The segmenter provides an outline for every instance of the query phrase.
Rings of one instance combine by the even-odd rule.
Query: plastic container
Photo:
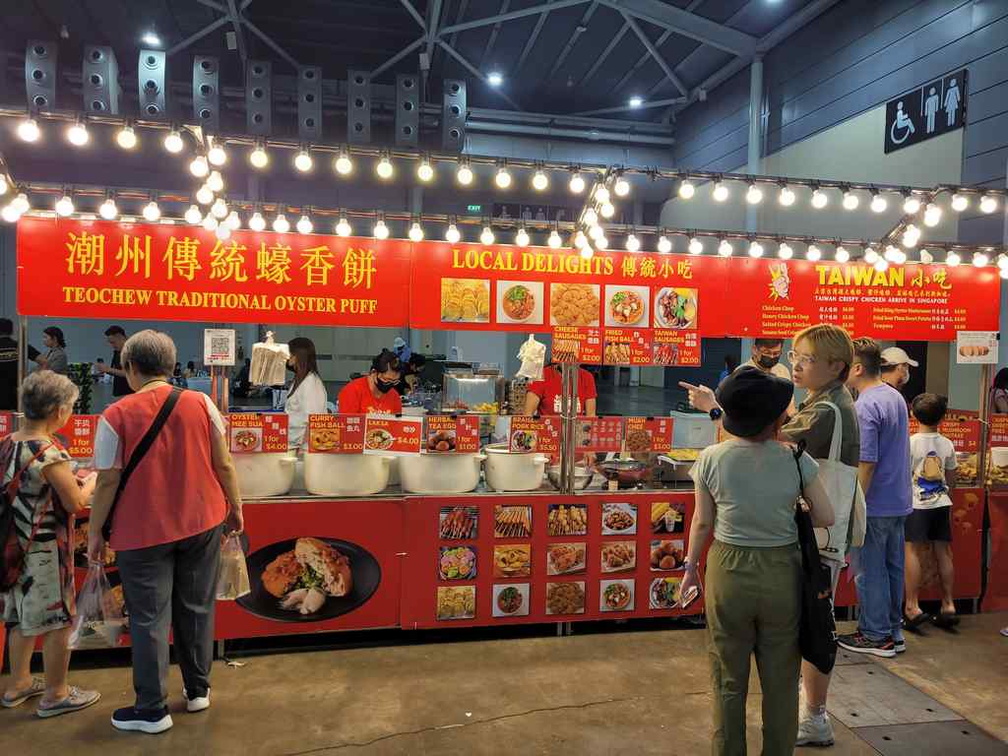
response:
[[[716,443],[717,431],[715,424],[707,414],[675,411],[671,411],[669,415],[675,419],[673,434],[673,448],[692,448],[701,449]]]

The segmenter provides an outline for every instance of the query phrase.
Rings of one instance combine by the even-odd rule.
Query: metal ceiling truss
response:
[[[570,35],[553,65],[549,73],[547,78],[553,77],[566,60],[568,56],[573,49],[580,37],[586,30],[587,26],[599,5],[599,2],[592,2],[586,10]]]
[[[296,70],[300,67],[296,59],[246,17],[244,13],[254,0],[225,0],[225,4],[212,0],[196,0],[200,4],[223,15],[209,23],[189,37],[168,49],[165,54],[169,57],[187,48],[205,36],[230,23],[236,36],[236,42],[243,66],[247,63],[247,45],[243,28],[247,29]],[[401,0],[408,5],[407,0]]]

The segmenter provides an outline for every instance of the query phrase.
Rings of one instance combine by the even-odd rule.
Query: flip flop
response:
[[[913,632],[919,632],[921,626],[928,621],[933,619],[927,612],[922,612],[913,618],[910,618],[905,612],[903,615],[903,625],[906,630]]]
[[[958,626],[960,622],[960,617],[954,613],[941,612],[940,614],[934,617],[934,624],[939,627],[947,630],[952,629]]]
[[[33,677],[31,685],[29,688],[19,691],[14,695],[9,697],[6,694],[0,698],[0,705],[6,708],[14,708],[20,706],[31,698],[43,695],[46,689],[45,682],[41,678]]]

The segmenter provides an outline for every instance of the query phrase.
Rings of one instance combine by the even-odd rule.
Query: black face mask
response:
[[[770,370],[779,363],[780,357],[770,357],[765,355],[759,357],[758,363],[762,368],[766,370]]]
[[[375,384],[378,391],[382,394],[386,394],[395,387],[397,382],[391,382],[376,378]]]

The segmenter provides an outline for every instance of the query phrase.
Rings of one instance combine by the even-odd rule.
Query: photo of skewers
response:
[[[477,507],[469,507],[460,506],[456,507],[442,507],[439,516],[439,538],[447,540],[468,540],[477,538],[478,512]]]
[[[532,526],[532,506],[519,506],[495,505],[495,538],[527,538],[531,536]]]

